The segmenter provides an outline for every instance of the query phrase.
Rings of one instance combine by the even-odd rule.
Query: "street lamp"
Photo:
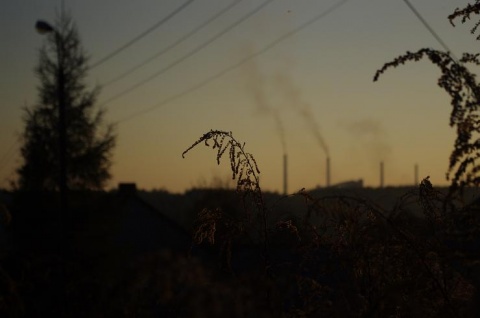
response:
[[[64,219],[67,215],[67,177],[66,170],[67,172],[66,163],[66,133],[65,110],[65,89],[63,52],[63,39],[56,29],[47,22],[40,20],[38,20],[35,25],[36,30],[41,34],[44,34],[53,32],[55,36],[56,47],[58,68],[57,69],[57,91],[58,105],[59,119],[58,123],[59,143],[59,152],[60,176],[59,181],[60,199],[61,209],[60,213],[65,215],[60,217],[60,220]]]
[[[40,20],[38,20],[35,25],[36,30],[41,34],[43,34],[51,32],[55,32],[55,29],[48,23],[44,21]]]

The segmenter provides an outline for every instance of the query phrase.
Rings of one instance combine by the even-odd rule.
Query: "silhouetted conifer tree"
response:
[[[40,81],[38,88],[38,101],[35,105],[25,108],[23,120],[25,125],[22,137],[23,144],[21,149],[22,163],[17,170],[18,176],[17,187],[24,190],[45,190],[49,191],[58,189],[60,176],[60,147],[59,108],[63,103],[65,112],[65,157],[66,165],[65,182],[69,189],[101,189],[110,177],[111,157],[116,138],[111,125],[104,125],[104,111],[94,106],[100,88],[88,89],[85,82],[88,69],[87,56],[82,47],[77,29],[72,20],[66,13],[62,12],[58,16],[55,24],[50,30],[47,24],[46,40],[39,52],[39,61],[35,71]]]

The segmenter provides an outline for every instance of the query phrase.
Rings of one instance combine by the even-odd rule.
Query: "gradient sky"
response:
[[[176,193],[209,182],[215,178],[227,180],[230,176],[228,157],[217,167],[214,151],[203,146],[196,148],[182,160],[181,153],[203,134],[211,129],[232,131],[235,137],[246,144],[246,150],[254,155],[261,171],[261,187],[267,190],[282,191],[282,161],[284,149],[288,155],[289,192],[325,185],[326,147],[331,157],[332,183],[362,178],[367,186],[379,186],[379,161],[385,161],[385,184],[390,185],[411,185],[414,180],[414,165],[418,163],[421,177],[430,176],[434,185],[445,185],[449,158],[456,132],[448,125],[451,107],[449,97],[436,83],[441,72],[426,60],[390,70],[376,82],[372,81],[375,71],[398,55],[425,47],[442,48],[402,0],[353,0],[254,58],[204,86],[170,102],[164,102],[243,60],[340,1],[314,0],[275,0],[251,17],[191,56],[154,79],[125,95],[106,103],[109,99],[171,64],[223,30],[259,5],[261,0],[243,0],[209,25],[167,53],[122,79],[103,87],[97,103],[106,108],[106,122],[117,122],[118,139],[113,158],[112,178],[107,188],[113,188],[120,182],[135,182],[142,189],[163,188]],[[34,23],[38,18],[53,22],[61,2],[57,0],[4,1],[0,12],[2,48],[0,62],[1,75],[0,94],[0,187],[7,186],[20,162],[18,137],[22,130],[22,107],[36,103],[38,81],[33,72],[44,37],[35,32]],[[185,2],[176,0],[101,1],[95,0],[65,0],[64,4],[76,23],[85,49],[94,63],[152,26]],[[173,43],[232,2],[224,0],[196,0],[168,22],[119,54],[89,72],[88,82],[91,86],[104,84]],[[477,53],[479,43],[469,31],[472,24],[451,26],[447,17],[458,6],[463,7],[468,1],[434,0],[411,0],[411,2],[458,57],[463,52]],[[318,132],[325,143],[319,141]]]

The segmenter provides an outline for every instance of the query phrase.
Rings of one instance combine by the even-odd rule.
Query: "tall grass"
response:
[[[242,144],[234,138],[231,132],[212,130],[202,136],[182,153],[183,159],[188,152],[201,143],[216,150],[216,160],[218,164],[227,152],[232,174],[232,179],[236,180],[236,190],[241,196],[245,214],[243,218],[234,224],[230,222],[224,222],[224,226],[228,229],[230,234],[227,239],[226,249],[227,255],[230,255],[230,250],[232,235],[237,235],[242,233],[248,227],[255,226],[257,222],[251,222],[254,220],[260,220],[262,226],[259,230],[263,243],[263,256],[266,269],[268,265],[268,241],[267,218],[267,208],[265,204],[259,180],[260,171],[252,154],[245,151],[245,144]],[[196,242],[201,243],[205,237],[211,242],[213,242],[217,222],[222,220],[222,212],[219,208],[213,211],[209,210],[203,210],[199,216],[201,222],[194,235]],[[231,260],[227,259],[228,265]],[[236,231],[232,231],[234,227]]]

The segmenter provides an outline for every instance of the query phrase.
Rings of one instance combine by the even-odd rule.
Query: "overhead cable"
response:
[[[187,1],[168,15],[152,26],[131,40],[120,47],[94,63],[89,66],[89,70],[95,68],[104,63],[121,52],[135,43],[153,31],[167,22],[172,18],[179,13],[184,9],[196,0],[187,0]]]
[[[209,39],[193,49],[186,54],[158,71],[147,78],[144,79],[139,82],[115,95],[104,101],[101,105],[102,106],[127,94],[149,82],[195,54],[212,43],[225,34],[255,14],[268,4],[275,0],[267,0],[227,27]]]
[[[198,32],[226,12],[231,9],[243,0],[234,0],[231,4],[226,7],[218,12],[198,26],[188,33],[174,42],[170,45],[158,52],[149,58],[138,64],[107,82],[102,85],[102,87],[106,87],[129,75],[138,69],[142,67],[155,59],[156,59],[163,55],[175,47],[182,42],[186,40]]]
[[[458,61],[453,52],[440,37],[435,31],[422,16],[416,8],[411,4],[409,0],[403,0],[404,2],[409,8],[412,11],[425,27],[433,36],[446,52],[450,54],[452,58],[456,61]]]
[[[174,95],[151,107],[134,113],[117,121],[116,123],[121,123],[130,120],[159,108],[205,86],[211,82],[236,69],[250,60],[259,56],[265,53],[280,43],[298,33],[309,26],[340,8],[350,0],[342,0],[337,3],[326,10],[319,14],[273,41],[259,50],[249,55],[238,62],[205,79],[201,82],[175,95]]]

